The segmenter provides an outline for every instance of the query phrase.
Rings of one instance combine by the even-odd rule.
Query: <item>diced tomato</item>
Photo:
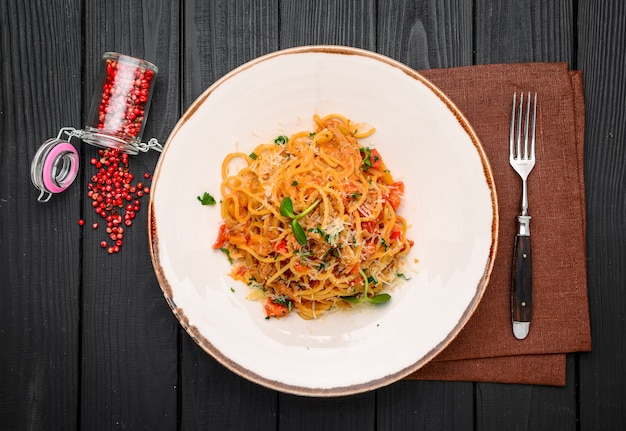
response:
[[[360,266],[357,264],[355,264],[351,269],[349,273],[351,275],[353,275],[358,274],[360,270]]]
[[[374,169],[381,171],[385,169],[385,167],[379,152],[375,149],[371,149],[370,152],[370,159],[371,167]]]
[[[390,239],[393,240],[397,240],[401,239],[402,235],[401,227],[395,226],[392,230],[390,234]]]
[[[375,231],[377,224],[377,222],[375,221],[365,221],[367,222],[362,222],[361,225],[363,229],[370,233],[372,233]]]
[[[218,249],[224,246],[224,245],[228,240],[228,236],[229,236],[226,224],[222,224],[219,229],[218,235],[217,239],[213,245],[213,249]]]
[[[400,205],[401,201],[401,197],[404,192],[404,182],[395,182],[389,186],[389,194],[385,198],[391,205],[393,207],[394,211],[397,210]]]
[[[288,252],[287,244],[286,240],[283,239],[282,241],[275,243],[274,248],[275,251],[281,254],[287,254]]]
[[[289,314],[290,310],[284,305],[275,303],[271,300],[268,300],[265,305],[265,312],[267,317],[273,317],[280,318],[285,316]]]

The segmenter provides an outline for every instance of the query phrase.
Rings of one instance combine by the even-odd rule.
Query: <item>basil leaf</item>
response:
[[[291,223],[292,229],[295,237],[297,241],[300,245],[306,245],[307,241],[306,233],[305,232],[301,225],[294,219]]]
[[[390,295],[386,293],[382,293],[369,298],[367,298],[367,301],[374,304],[381,304],[386,302],[390,300],[391,299]]]
[[[293,205],[292,201],[290,197],[285,197],[282,201],[280,207],[280,212],[283,216],[291,218],[293,218],[296,216],[293,212]]]
[[[350,296],[345,296],[341,297],[341,299],[354,304],[358,303],[362,301],[362,299],[357,298],[357,295],[354,295]]]

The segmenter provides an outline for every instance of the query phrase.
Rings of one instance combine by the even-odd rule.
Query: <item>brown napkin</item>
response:
[[[488,288],[474,315],[458,336],[438,357],[409,377],[413,379],[446,380],[565,385],[566,352],[590,351],[591,343],[586,278],[585,243],[585,202],[583,168],[584,136],[584,102],[582,76],[580,72],[569,71],[566,63],[530,63],[523,64],[474,66],[448,69],[421,71],[423,75],[444,91],[467,117],[483,144],[492,168],[498,196],[500,220],[498,251]],[[530,224],[533,252],[533,316],[528,337],[518,341],[512,334],[509,302],[513,247],[521,196],[521,181],[508,163],[508,146],[512,96],[515,91],[536,91],[538,95],[536,165],[528,180]]]

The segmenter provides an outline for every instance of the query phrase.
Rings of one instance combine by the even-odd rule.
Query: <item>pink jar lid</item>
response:
[[[31,179],[36,188],[41,192],[38,198],[39,202],[47,202],[53,194],[62,192],[68,188],[73,182],[77,175],[79,167],[79,160],[78,153],[72,144],[57,138],[53,138],[46,141],[38,150],[31,164]]]

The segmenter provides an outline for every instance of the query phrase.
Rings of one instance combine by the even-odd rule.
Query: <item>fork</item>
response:
[[[519,224],[514,247],[512,283],[511,290],[511,309],[513,332],[516,339],[524,339],[528,335],[532,313],[532,258],[530,236],[530,223],[531,217],[528,213],[527,178],[535,165],[535,137],[537,102],[537,93],[534,94],[534,100],[531,107],[531,93],[528,91],[526,106],[524,110],[524,94],[520,92],[518,105],[517,100],[517,94],[514,93],[510,129],[510,151],[509,160],[512,167],[522,179],[522,191],[521,214],[517,218]]]

